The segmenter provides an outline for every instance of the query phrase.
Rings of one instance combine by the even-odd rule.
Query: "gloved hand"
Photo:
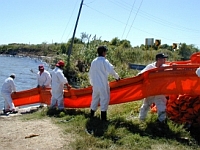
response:
[[[37,85],[37,89],[38,88],[41,86]]]
[[[71,88],[71,86],[67,83],[66,85],[68,90],[72,89]]]

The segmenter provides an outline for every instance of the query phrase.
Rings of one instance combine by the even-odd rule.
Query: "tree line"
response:
[[[31,44],[13,43],[6,45],[0,45],[0,54],[18,55],[29,56],[46,56],[52,58],[50,64],[54,65],[59,59],[65,60],[66,64],[66,68],[64,71],[65,74],[71,82],[79,82],[79,86],[84,87],[89,85],[87,74],[91,62],[97,55],[96,50],[99,45],[106,45],[108,48],[107,59],[115,66],[116,70],[122,78],[130,77],[137,74],[137,70],[133,70],[128,67],[128,63],[141,64],[145,65],[151,62],[155,61],[155,56],[158,52],[162,52],[168,55],[169,57],[168,61],[189,60],[192,54],[200,50],[193,45],[188,45],[185,43],[180,43],[178,49],[173,49],[171,45],[163,44],[158,46],[154,45],[150,47],[148,47],[143,44],[139,46],[131,46],[130,41],[126,40],[121,40],[116,37],[110,41],[100,40],[102,39],[95,36],[87,35],[86,33],[82,33],[80,38],[75,38],[71,52],[70,58],[70,62],[67,61],[69,56],[68,53],[72,39],[69,39],[67,43],[51,43],[51,44],[44,42],[41,44]]]

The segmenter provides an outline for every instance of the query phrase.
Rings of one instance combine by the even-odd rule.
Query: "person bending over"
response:
[[[14,104],[12,100],[11,94],[14,93],[16,93],[16,87],[14,81],[14,80],[16,76],[13,72],[7,79],[6,78],[2,86],[1,93],[5,101],[4,109],[4,113],[8,113],[9,112],[13,113],[17,113],[17,111]]]
[[[166,95],[157,95],[155,96],[150,96],[144,99],[143,102],[143,103],[140,109],[139,115],[139,119],[142,121],[144,121],[147,115],[147,113],[151,105],[152,104],[154,103],[155,104],[157,108],[158,118],[158,123],[164,123],[166,118],[166,104],[167,100],[165,96]],[[140,74],[151,69],[163,67],[168,65],[165,64],[166,58],[168,58],[168,56],[162,53],[158,53],[156,56],[156,62],[154,62],[146,66],[139,74]]]

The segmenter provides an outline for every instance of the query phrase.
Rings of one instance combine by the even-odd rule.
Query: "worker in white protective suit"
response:
[[[200,67],[196,69],[196,74],[199,78],[200,77]]]
[[[45,70],[43,65],[39,65],[38,68],[39,72],[38,70],[37,77],[37,87],[48,88],[52,87],[51,86],[51,77],[50,73],[46,70]]]
[[[52,109],[56,108],[56,104],[57,106],[59,108],[57,109],[62,111],[64,108],[64,99],[63,95],[64,85],[66,85],[69,90],[71,87],[68,83],[68,81],[64,75],[63,72],[64,63],[61,59],[56,65],[55,69],[53,70],[51,74],[52,76],[52,82],[51,86],[52,88],[51,95],[52,93],[51,102],[50,109]]]
[[[10,75],[11,76],[6,79],[5,80],[2,86],[1,93],[4,99],[5,99],[4,112],[5,113],[11,112],[12,113],[17,113],[17,111],[12,100],[11,94],[14,93],[16,93],[16,87],[14,82],[15,76],[15,74],[13,73]]]
[[[148,112],[151,105],[152,104],[154,103],[155,104],[157,108],[158,118],[158,123],[164,123],[166,118],[166,104],[167,100],[165,95],[155,95],[157,96],[152,96],[148,97],[143,100],[143,103],[140,109],[139,115],[139,119],[142,121],[144,121],[147,115],[147,111]],[[168,58],[168,56],[162,53],[160,53],[156,55],[156,62],[154,62],[146,66],[139,74],[143,74],[142,73],[151,69],[163,67],[168,65],[165,64],[166,58]]]
[[[92,99],[90,107],[91,109],[91,117],[94,117],[95,111],[96,111],[99,104],[100,104],[101,110],[101,120],[107,121],[107,111],[110,99],[110,89],[108,81],[108,75],[110,74],[114,76],[116,80],[118,80],[120,79],[118,74],[116,73],[112,64],[105,58],[107,50],[108,49],[104,46],[99,46],[97,50],[98,54],[98,57],[97,57],[92,61],[91,66],[89,71],[89,75],[90,83],[92,86],[93,91],[92,94]]]
[[[46,70],[45,70],[43,65],[39,65],[38,68],[39,72],[38,70],[37,77],[37,88],[43,87],[42,88],[42,89],[49,88],[51,88],[51,77],[50,73]],[[40,107],[44,107],[45,106],[42,102],[40,105]]]

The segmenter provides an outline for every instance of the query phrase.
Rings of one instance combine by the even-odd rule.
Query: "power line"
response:
[[[175,24],[166,20],[164,20],[149,14],[140,10],[140,14],[139,15],[145,18],[154,22],[162,25],[165,26],[176,29],[184,31],[188,31],[191,32],[191,31],[195,32],[199,32],[199,30],[193,29],[188,28],[177,24]],[[143,13],[144,15],[141,14]]]
[[[105,16],[109,17],[110,18],[123,24],[125,24],[125,23],[117,19],[106,14],[101,12],[102,11],[97,10],[93,8],[88,5],[85,4],[83,5],[99,13],[104,15]]]
[[[142,4],[143,0],[141,0],[141,2],[136,14],[133,20],[128,32],[126,38],[127,38],[130,31],[136,18]]]
[[[94,0],[87,3],[84,3],[84,6],[86,4],[90,4],[95,2],[97,0]]]
[[[127,32],[127,37],[130,31],[132,27],[133,28],[139,31],[150,34],[150,35],[154,35],[161,38],[173,41],[174,42],[181,42],[175,40],[163,37],[160,37],[160,35],[157,35],[153,33],[148,32],[138,28],[134,28],[133,25],[134,22],[137,15],[141,15],[140,16],[145,18],[158,24],[160,24],[167,27],[183,31],[189,31],[190,33],[193,32],[197,34],[198,30],[192,29],[178,25],[169,21],[167,21],[165,20],[152,15],[141,10],[140,8],[142,4],[143,0],[141,1],[140,6],[137,10],[135,8],[135,11],[133,7],[134,6],[130,7],[130,4],[125,3],[120,0],[120,2],[117,1],[107,0],[115,5],[116,5],[122,9],[122,8],[126,10],[127,11],[135,12],[136,10],[136,14],[131,26],[124,22],[109,15],[98,10],[94,8],[89,6],[90,5],[84,5],[86,6],[94,11],[95,11],[114,20],[120,23],[130,27],[128,34]],[[119,10],[120,12],[120,9]]]
[[[71,21],[72,16],[75,10],[76,6],[78,2],[78,0],[77,0],[75,5],[74,6],[73,10],[69,19],[63,32],[60,42],[62,42],[63,37],[68,26],[70,21]],[[72,28],[71,32],[73,30]],[[66,40],[65,39],[65,41],[66,41]]]
[[[121,0],[119,2],[116,0],[111,1],[113,0],[111,0],[107,0],[114,4],[120,7],[121,9],[122,7],[126,10],[127,10],[127,6],[128,6],[130,5],[125,2],[121,2],[123,1]]]
[[[178,29],[184,31],[184,30],[188,30],[189,32],[193,31],[194,32],[199,32],[199,30],[195,29],[193,29],[186,27],[179,25],[181,24],[176,24],[172,22],[159,18],[156,16],[155,16],[143,11],[140,8],[140,12],[138,12],[138,16],[139,15],[143,17],[156,23],[161,24],[165,26]],[[110,0],[108,0],[117,6],[119,6],[121,8],[126,9],[124,10],[129,11],[133,8],[129,6],[131,5],[130,4],[123,2],[123,7],[118,4],[120,2],[114,1],[114,2]],[[135,10],[136,12],[138,11],[136,10]],[[125,5],[126,3],[126,7]]]
[[[123,38],[123,36],[124,34],[128,23],[133,10],[135,2],[137,1],[135,0],[132,6],[131,10],[129,14],[129,16],[126,24],[122,35],[122,40]]]

